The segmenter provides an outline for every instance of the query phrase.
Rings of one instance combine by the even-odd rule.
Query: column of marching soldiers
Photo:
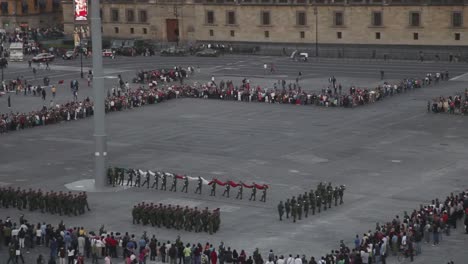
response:
[[[108,179],[108,183],[114,187],[117,185],[135,187],[146,187],[148,189],[167,190],[167,181],[168,173],[156,171],[154,173],[150,171],[143,172],[139,170],[114,167],[109,167],[107,173]],[[172,179],[172,183],[169,191],[177,192],[177,185],[178,179],[174,174],[169,174]],[[197,182],[197,187],[195,191],[196,194],[202,194],[202,189],[203,181],[201,177],[198,177]],[[181,192],[188,192],[189,181],[187,176],[183,176],[183,185]],[[243,185],[239,184],[236,199],[243,200]],[[222,196],[229,198],[231,186],[226,183]],[[254,185],[249,200],[252,201],[256,201],[257,189]],[[216,196],[216,188],[217,184],[214,181],[210,186],[211,189],[210,196]],[[262,202],[266,202],[267,188],[263,188],[260,200]],[[153,183],[150,188],[150,176],[154,176]],[[127,179],[125,184],[125,174],[127,174]],[[161,186],[158,185],[161,178]]]
[[[167,228],[173,228],[177,230],[181,230],[199,232],[208,232],[210,235],[218,231],[221,223],[220,214],[220,208],[211,211],[207,208],[201,211],[196,207],[194,208],[175,206],[159,204],[145,204],[144,202],[134,206],[132,213],[133,224],[139,224],[155,226],[159,227],[163,226]]]
[[[29,188],[29,190],[19,188],[15,189],[11,187],[0,188],[0,205],[5,208],[13,207],[19,210],[24,210],[28,209],[31,211],[39,210],[43,213],[57,214],[70,216],[73,215],[84,214],[86,210],[84,209],[90,210],[87,200],[87,196],[85,192],[75,193],[70,192],[66,193],[61,191],[57,192],[52,191],[43,193],[41,189],[35,190]]]
[[[315,191],[312,188],[309,193],[299,194],[297,198],[294,195],[291,199],[287,199],[285,203],[282,201],[278,204],[278,208],[279,218],[281,222],[285,212],[286,214],[286,218],[292,218],[293,222],[295,222],[302,219],[302,215],[304,214],[304,217],[308,217],[309,209],[314,216],[316,211],[319,213],[321,212],[322,206],[324,211],[331,208],[334,199],[334,205],[338,207],[338,200],[340,205],[343,204],[343,198],[344,192],[346,188],[345,185],[336,186],[334,189],[330,183],[326,184],[320,182],[317,187]]]

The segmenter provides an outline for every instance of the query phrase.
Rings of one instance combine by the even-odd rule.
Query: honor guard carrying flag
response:
[[[159,184],[160,172],[156,172],[156,173],[151,172],[152,176],[153,174],[153,180],[154,178],[153,184],[151,188],[154,189],[159,189],[159,185],[158,187]]]
[[[211,191],[210,196],[216,196],[216,187],[217,183],[216,182],[216,178],[213,178],[212,182],[211,183]]]
[[[145,173],[144,174],[144,181],[142,185],[144,187],[146,183],[148,190],[150,186],[149,187],[150,179],[150,172],[149,170]]]
[[[229,198],[230,190],[231,187],[229,183],[228,183],[225,185],[225,189],[222,195],[224,197],[226,194],[228,199]]]
[[[256,193],[257,189],[255,185],[255,183],[253,183],[253,185],[251,195],[249,201],[253,200],[254,202],[256,199]]]
[[[260,201],[262,202],[266,202],[266,195],[268,187],[267,185],[263,185],[262,195]]]
[[[128,175],[127,184],[125,185],[129,186],[133,186],[133,176],[136,174],[134,170],[132,169],[128,169],[130,170],[127,170]]]
[[[167,177],[166,173],[162,172],[162,179],[161,186],[161,190],[166,190],[167,178]]]
[[[202,184],[203,182],[201,177],[199,175],[198,179],[198,183],[197,187],[195,191],[195,193],[199,193],[201,196],[202,190]]]
[[[173,179],[172,184],[170,190],[171,191],[176,192],[177,188],[177,179],[176,175],[173,175]]]
[[[286,214],[286,218],[289,219],[289,215],[291,210],[291,207],[289,199],[286,200],[288,201],[286,201],[284,206],[285,208]]]
[[[124,185],[125,169],[121,168],[118,168],[119,177],[118,184],[119,185],[123,186]]]
[[[186,175],[184,178],[184,183],[183,187],[181,191],[187,193],[188,189],[188,185],[189,183],[188,178]]]
[[[133,186],[137,187],[141,187],[141,175],[140,170],[137,170],[136,173],[135,185]]]
[[[240,182],[238,192],[236,198],[237,199],[238,199],[242,200],[243,192],[243,182]]]

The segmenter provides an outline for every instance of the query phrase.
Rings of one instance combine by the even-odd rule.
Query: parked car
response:
[[[110,49],[104,49],[102,52],[102,56],[105,57],[112,57],[113,55],[113,51]]]
[[[36,56],[35,55],[32,59],[33,62],[42,62],[53,61],[55,57],[55,56],[49,53],[41,53]]]
[[[75,51],[73,50],[68,50],[65,52],[66,53],[62,55],[62,58],[65,60],[70,60],[75,59],[77,55]]]
[[[160,55],[163,56],[185,56],[186,54],[187,53],[185,48],[175,47],[171,47],[169,48],[163,49],[160,51]]]
[[[205,57],[218,57],[220,52],[214,49],[207,48],[207,49],[202,50],[197,52],[196,55],[196,56]]]

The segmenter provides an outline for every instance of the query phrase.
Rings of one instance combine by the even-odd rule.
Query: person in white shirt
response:
[[[104,264],[111,264],[111,259],[108,253],[104,260]]]
[[[290,254],[286,262],[286,264],[294,264],[294,259],[291,254]]]
[[[294,264],[302,264],[302,260],[298,254],[294,260]]]
[[[277,261],[277,264],[285,264],[284,256],[282,254]]]

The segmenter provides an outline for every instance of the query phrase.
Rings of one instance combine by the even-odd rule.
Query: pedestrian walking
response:
[[[41,93],[43,101],[47,100],[46,99],[46,92],[44,88],[43,88]]]
[[[8,104],[8,108],[11,108],[11,99],[9,94],[8,96],[8,100],[7,98]]]

